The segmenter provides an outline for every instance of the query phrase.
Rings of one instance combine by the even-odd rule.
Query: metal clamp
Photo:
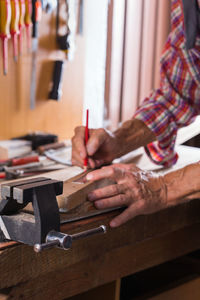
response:
[[[47,234],[46,239],[46,243],[40,244],[35,244],[34,247],[34,251],[38,253],[44,250],[50,249],[56,247],[60,248],[64,250],[68,250],[72,246],[72,242],[76,240],[82,239],[93,235],[104,233],[106,233],[106,226],[102,225],[101,226],[88,230],[78,233],[71,235],[66,234],[56,231],[51,231]]]

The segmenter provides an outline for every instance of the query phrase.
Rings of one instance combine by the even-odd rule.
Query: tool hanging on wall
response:
[[[53,74],[52,79],[52,87],[49,93],[48,99],[57,100],[61,99],[62,93],[62,78],[64,62],[63,60],[58,60],[54,62]],[[61,1],[57,0],[57,4],[56,23],[56,42],[60,50],[64,51],[66,55],[68,54],[69,46],[70,46],[68,40],[69,35],[68,18],[69,18],[68,11],[68,3],[69,2],[65,1],[66,7],[66,11],[67,15],[65,29],[66,33],[62,35],[59,33],[60,25],[60,2]]]
[[[60,60],[58,60],[54,62],[53,74],[52,81],[52,87],[50,92],[49,93],[48,99],[57,100],[59,100],[61,98],[62,94],[62,81],[63,69],[64,61]]]
[[[8,47],[7,42],[8,44],[8,38],[10,38],[10,31],[11,13],[11,7],[10,0],[0,0],[0,38],[2,39],[3,57],[3,71],[4,75],[6,75],[8,71]]]
[[[11,18],[10,31],[12,39],[13,45],[13,53],[14,61],[17,62],[18,54],[18,41],[17,36],[19,33],[19,19],[20,15],[19,10],[19,1],[17,0],[11,0]]]
[[[31,44],[31,31],[32,23],[31,19],[32,11],[32,1],[30,0],[25,0],[25,15],[24,19],[26,28],[27,46],[28,50],[30,50]]]
[[[57,4],[56,25],[56,42],[60,50],[64,51],[67,60],[72,60],[74,55],[75,43],[76,28],[77,20],[77,1],[75,0],[65,0],[66,12],[65,27],[64,25],[65,33],[61,35],[60,30],[64,28],[62,27],[60,23],[61,16],[60,11],[60,0],[57,0]],[[64,64],[64,60],[58,60],[60,61],[55,61],[54,66],[52,80],[52,87],[49,93],[48,99],[57,100],[61,99],[62,91],[61,87],[62,83],[62,76]]]
[[[22,53],[22,40],[23,30],[25,25],[24,21],[25,17],[25,0],[19,0],[19,55],[23,54]]]
[[[57,0],[57,5],[56,22],[56,42],[58,46],[58,48],[66,53],[66,55],[68,54],[69,46],[70,46],[69,43],[68,39],[69,35],[69,28],[68,24],[69,18],[69,7],[68,2],[67,0],[65,1],[66,7],[66,12],[67,16],[66,17],[65,32],[66,30],[65,34],[61,35],[59,32],[61,26],[60,25],[60,2],[61,1]]]
[[[32,26],[33,24],[32,31],[32,57],[31,74],[31,78],[30,97],[30,109],[34,109],[35,108],[36,88],[36,66],[37,60],[38,40],[38,24],[41,20],[42,16],[42,4],[40,0],[32,0]]]

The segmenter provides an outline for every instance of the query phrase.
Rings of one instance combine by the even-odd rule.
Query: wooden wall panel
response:
[[[118,121],[123,121],[132,117],[134,112],[138,106],[149,94],[152,89],[157,88],[159,84],[160,70],[159,62],[162,49],[170,29],[170,0],[165,0],[161,1],[157,0],[137,0],[133,1],[129,0],[127,3],[126,19],[125,34],[125,41],[123,75],[121,109],[121,119]]]
[[[0,51],[0,114],[0,139],[4,139],[23,134],[31,131],[40,130],[46,131],[58,134],[62,138],[68,138],[72,136],[74,127],[82,123],[83,87],[84,57],[84,37],[79,35],[76,37],[76,53],[72,62],[66,61],[63,77],[63,94],[62,98],[59,102],[47,100],[48,93],[51,79],[54,60],[64,58],[64,52],[56,50],[55,39],[55,15],[44,15],[40,27],[40,34],[37,69],[37,101],[35,110],[30,110],[29,105],[31,66],[31,54],[27,52],[25,37],[24,33],[23,50],[23,54],[17,64],[13,62],[12,53],[11,41],[9,41],[9,68],[7,76],[3,76],[2,69],[2,52]]]

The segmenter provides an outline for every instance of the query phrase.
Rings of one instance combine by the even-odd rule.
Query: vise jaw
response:
[[[44,243],[47,235],[51,230],[60,231],[60,221],[59,210],[56,198],[56,195],[62,194],[63,190],[63,182],[50,179],[43,177],[26,180],[22,180],[1,185],[0,215],[0,241],[2,241],[1,236],[5,240],[12,240],[24,243],[29,245],[33,245],[37,243]],[[24,210],[28,203],[32,203],[33,210],[33,214]]]

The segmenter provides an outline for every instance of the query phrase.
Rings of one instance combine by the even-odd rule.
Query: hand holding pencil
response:
[[[77,165],[85,169],[90,168],[95,169],[93,168],[99,167],[105,164],[111,163],[114,158],[117,157],[117,153],[118,153],[121,146],[114,134],[102,128],[98,129],[89,129],[89,109],[86,112],[86,126],[80,126],[75,128],[75,134],[72,139],[72,164]]]

